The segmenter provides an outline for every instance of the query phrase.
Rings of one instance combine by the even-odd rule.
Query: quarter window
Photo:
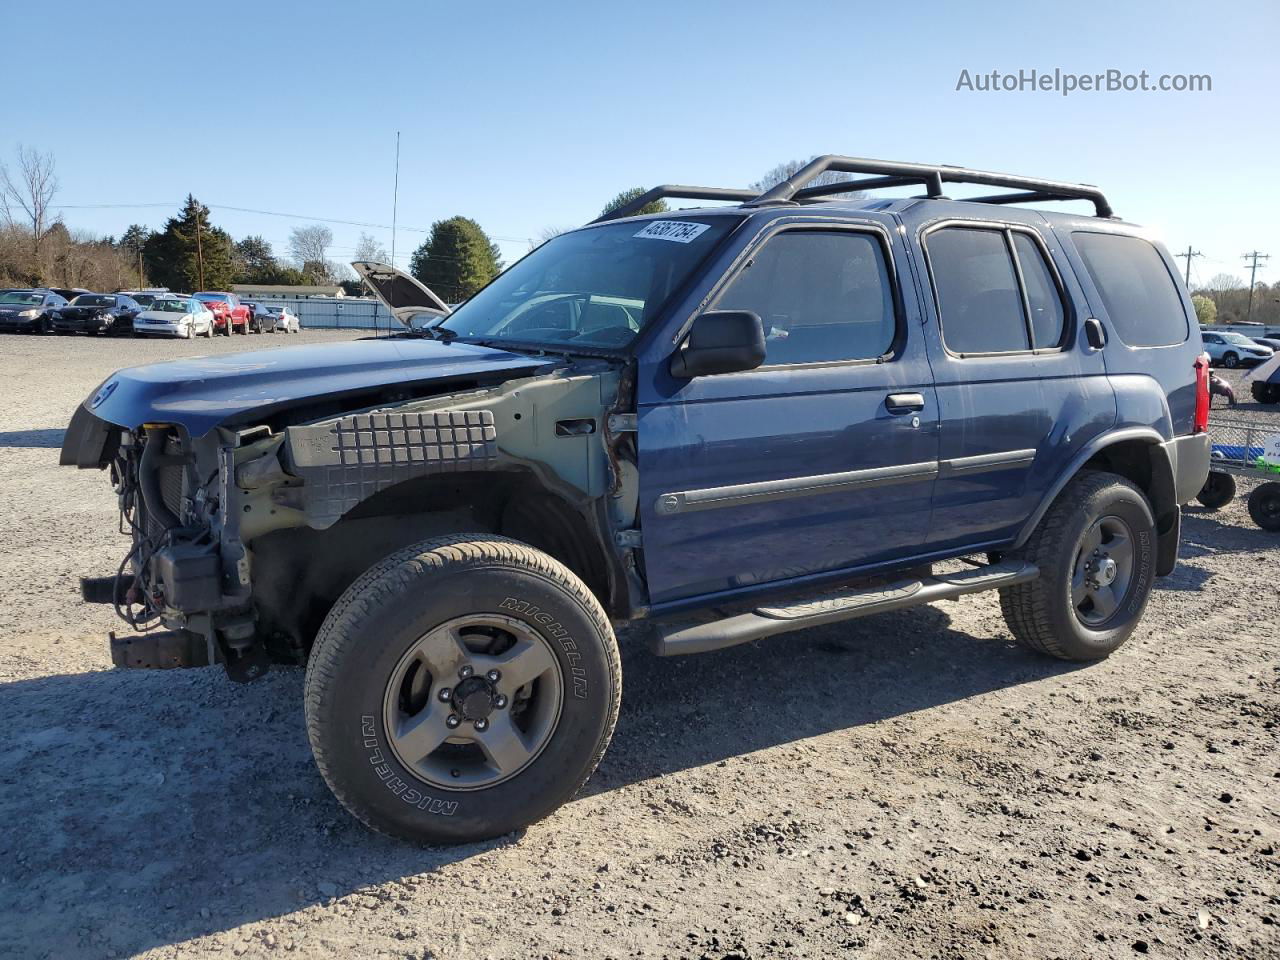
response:
[[[716,309],[752,311],[762,318],[766,334],[766,365],[877,359],[891,352],[896,335],[897,323],[893,291],[882,245],[874,235],[849,231],[788,230],[769,239],[731,281],[716,303]]]
[[[1072,237],[1096,286],[1115,332],[1124,343],[1132,347],[1168,346],[1185,342],[1189,335],[1188,321],[1180,293],[1166,265],[1153,245],[1140,237],[1077,231]]]
[[[958,354],[979,354],[1029,350],[1030,343],[1017,279],[1003,230],[947,227],[928,236],[928,258],[937,295],[943,338],[948,350]]]

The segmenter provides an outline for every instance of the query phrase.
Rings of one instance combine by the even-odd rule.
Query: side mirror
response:
[[[694,321],[692,327],[670,362],[670,371],[673,377],[685,379],[701,376],[744,371],[756,368],[764,361],[766,354],[765,334],[760,316],[749,311],[711,311],[699,315]]]

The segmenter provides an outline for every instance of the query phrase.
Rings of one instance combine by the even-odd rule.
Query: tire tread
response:
[[[1006,623],[1017,642],[1033,651],[1065,660],[1079,660],[1063,647],[1051,610],[1049,593],[1056,568],[1062,560],[1062,541],[1067,524],[1077,515],[1081,504],[1097,493],[1118,483],[1130,487],[1141,495],[1140,491],[1124,478],[1108,472],[1084,470],[1072,479],[1059,494],[1022,549],[1022,555],[1040,568],[1042,575],[1034,581],[999,589],[1000,607]]]
[[[495,535],[464,534],[437,537],[406,547],[374,564],[352,583],[329,612],[318,633],[307,662],[304,685],[304,706],[307,730],[315,762],[326,783],[344,808],[372,830],[400,839],[421,842],[420,837],[369,817],[362,805],[339,784],[324,746],[327,741],[326,723],[321,716],[321,702],[326,688],[342,681],[338,664],[347,645],[355,641],[361,621],[429,572],[497,566],[517,567],[568,594],[589,616],[603,638],[609,673],[610,705],[606,723],[585,773],[568,796],[575,796],[592,776],[612,738],[620,709],[621,659],[610,623],[600,603],[580,579],[556,559],[522,542]]]

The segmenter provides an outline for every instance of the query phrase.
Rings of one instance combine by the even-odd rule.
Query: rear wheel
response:
[[[1082,661],[1104,659],[1121,646],[1137,626],[1151,592],[1155,564],[1155,522],[1147,497],[1128,480],[1111,473],[1087,471],[1074,478],[1056,499],[1020,553],[1040,568],[1038,580],[1000,590],[1001,610],[1014,637],[1026,647],[1063,659]]]
[[[1250,515],[1253,520],[1260,528],[1272,532],[1280,532],[1280,482],[1271,481],[1259,485],[1251,493],[1247,502]]]
[[[1202,488],[1196,498],[1199,503],[1209,510],[1218,510],[1225,506],[1235,498],[1237,491],[1237,485],[1233,476],[1227,473],[1219,472],[1210,472]]]
[[[618,649],[605,613],[583,583],[558,561],[517,541],[477,534],[426,541],[386,558],[355,581],[330,612],[316,640],[307,669],[305,706],[309,739],[320,771],[343,806],[372,828],[410,840],[441,843],[473,841],[507,833],[546,816],[573,796],[594,770],[609,741],[617,715],[621,683]]]
[[[1251,385],[1251,392],[1255,401],[1262,403],[1276,403],[1280,402],[1280,384],[1272,384],[1265,382],[1254,381]]]

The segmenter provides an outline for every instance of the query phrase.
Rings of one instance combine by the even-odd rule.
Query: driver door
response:
[[[708,309],[756,312],[764,321],[767,357],[758,369],[679,380],[670,374],[670,341],[643,360],[637,387],[641,526],[645,573],[654,607],[673,609],[696,597],[737,595],[757,588],[892,561],[921,552],[927,537],[938,450],[937,405],[921,332],[920,308],[899,235],[886,222],[838,223],[798,219],[758,234],[711,299]]]

